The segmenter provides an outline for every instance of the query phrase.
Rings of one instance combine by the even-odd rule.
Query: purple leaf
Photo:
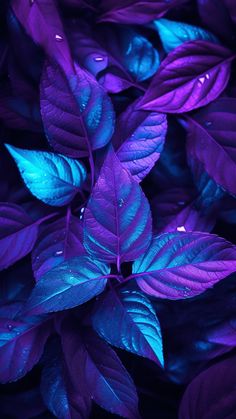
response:
[[[162,192],[157,195],[152,202],[151,207],[152,209],[153,223],[155,230],[160,233],[179,231],[210,231],[214,228],[215,221],[214,217],[211,213],[210,215],[204,213],[201,209],[196,207],[196,197],[191,189],[177,188],[172,188]]]
[[[23,416],[26,419],[31,419],[36,417],[38,419],[42,417],[37,415],[44,414],[46,409],[41,396],[40,391],[38,387],[36,388],[24,390],[19,393],[7,394],[0,394],[1,414],[4,417],[11,417],[15,419],[22,419]]]
[[[38,239],[32,253],[32,266],[36,280],[38,280],[48,271],[68,259],[85,254],[85,250],[82,244],[82,225],[77,218],[69,213],[67,217],[61,218],[49,225],[43,225],[40,230]]]
[[[29,253],[32,249],[36,240],[38,231],[38,227],[25,212],[21,207],[13,204],[1,203],[0,208],[0,223],[1,227],[0,240],[0,269],[4,269],[11,265]]]
[[[173,0],[169,1],[163,0],[152,0],[148,1],[134,0],[119,0],[119,3],[115,3],[111,0],[102,0],[101,5],[101,9],[105,12],[100,19],[100,21],[104,21],[117,22],[128,24],[142,24],[147,23],[157,18],[162,16],[172,8],[180,5],[186,2],[188,0]]]
[[[205,108],[191,115],[188,119],[189,123],[188,128],[189,132],[188,136],[187,147],[188,157],[189,161],[194,160],[201,164],[206,173],[219,185],[232,194],[236,194],[236,179],[234,176],[236,169],[236,124],[235,120],[236,108],[236,99],[232,98],[222,97]]]
[[[39,360],[43,352],[45,344],[51,332],[51,326],[50,322],[46,322],[39,318],[35,317],[31,319],[14,320],[3,318],[0,319],[0,355],[1,361],[0,382],[4,383],[10,381],[14,381],[24,376]]]
[[[68,372],[61,354],[58,348],[53,347],[53,353],[48,356],[43,368],[41,382],[41,391],[45,404],[52,413],[57,417],[61,419],[87,419],[90,415],[91,405],[91,401],[89,397],[84,397],[80,395],[80,390],[77,386],[76,390],[72,385],[68,376]]]
[[[164,362],[163,355],[161,330],[159,322],[154,310],[150,302],[145,295],[136,291],[122,291],[118,293],[113,289],[103,298],[98,300],[97,307],[92,319],[93,326],[99,335],[109,343],[117,347],[147,358],[163,366]],[[109,314],[112,313],[112,318]]]
[[[75,307],[88,301],[103,291],[106,285],[107,280],[106,278],[110,271],[109,266],[93,260],[86,256],[81,256],[70,259],[63,262],[44,274],[36,284],[28,301],[25,308],[24,313],[38,314],[43,313],[59,311]]]
[[[205,26],[211,30],[221,38],[222,38],[228,43],[234,45],[234,27],[230,18],[229,12],[225,4],[225,0],[197,0],[198,10],[199,14],[204,26]]]
[[[151,218],[149,204],[139,185],[123,167],[119,160],[112,149],[110,149],[100,173],[100,175],[93,190],[85,212],[84,221],[84,244],[86,249],[90,255],[104,261],[117,263],[118,270],[122,262],[133,260],[143,253],[150,243],[151,237]]]
[[[215,283],[236,271],[236,246],[215,235],[197,232],[187,233],[175,232],[177,233],[168,233],[155,237],[146,253],[133,263],[133,277],[135,277],[140,288],[148,294],[161,298],[176,299],[189,298],[197,295],[203,292],[208,288],[212,287]]]
[[[138,102],[133,102],[120,117],[117,122],[116,129],[113,139],[113,143],[116,148],[117,155],[123,165],[132,175],[136,181],[140,182],[149,172],[159,158],[164,145],[167,129],[167,122],[166,115],[159,113],[142,111],[138,110]]]
[[[90,155],[91,151],[105,146],[109,141],[113,133],[114,119],[113,107],[110,99],[103,88],[99,85],[95,78],[86,71],[75,65],[75,73],[67,77],[56,63],[52,61],[46,61],[42,76],[40,89],[41,91],[41,112],[44,126],[48,140],[54,149],[58,152],[74,157],[78,157]]]
[[[230,419],[234,419],[236,408],[235,369],[236,363],[235,354],[229,358],[216,363],[197,376],[190,384],[185,392],[180,406],[179,415],[179,419],[220,419],[225,418]]]
[[[231,51],[222,46],[204,41],[195,41],[185,43],[169,53],[167,57],[162,63],[159,69],[153,79],[141,102],[140,108],[147,110],[152,110],[169,113],[180,113],[187,112],[207,104],[217,98],[227,85],[229,78],[231,61],[233,58]]]
[[[24,27],[27,33],[29,34],[36,44],[40,45],[44,50],[46,54],[56,60],[66,72],[73,74],[73,64],[71,57],[68,43],[65,35],[64,30],[57,7],[55,0],[43,0],[37,1],[13,0],[11,4],[14,12],[18,19]]]
[[[138,408],[138,400],[134,384],[131,378],[114,351],[91,330],[86,330],[82,333],[81,337],[72,329],[64,326],[62,336],[62,344],[72,382],[76,389],[78,381],[83,383],[85,394],[89,393],[92,399],[99,405],[110,412],[114,413],[129,419],[139,419]]]
[[[235,318],[231,318],[221,324],[216,326],[211,329],[207,336],[208,341],[214,343],[222,345],[231,347],[235,347],[236,345],[236,320]]]

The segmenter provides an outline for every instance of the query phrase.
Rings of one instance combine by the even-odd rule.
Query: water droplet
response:
[[[209,81],[210,77],[208,73],[205,75],[206,79],[208,79]]]
[[[13,326],[12,324],[8,324],[7,327],[9,330],[10,332],[12,330]]]
[[[63,41],[63,37],[61,35],[57,34],[55,35],[55,39],[58,43],[59,42]]]
[[[205,121],[205,126],[208,127],[212,125],[212,122],[210,121]]]
[[[83,214],[85,210],[85,207],[82,207],[80,212],[82,213],[80,214]]]
[[[198,79],[198,81],[200,83],[198,83],[200,86],[204,84],[205,80],[205,76],[201,77]]]
[[[179,226],[178,228],[177,226],[177,231],[182,232],[186,232],[185,226]]]
[[[63,250],[60,250],[54,253],[56,254],[53,256],[59,256],[63,254]]]
[[[95,62],[100,62],[104,61],[104,57],[98,56],[100,57],[95,57],[93,58]]]
[[[123,199],[119,199],[118,202],[118,206],[121,207],[123,206],[124,202],[124,200]]]

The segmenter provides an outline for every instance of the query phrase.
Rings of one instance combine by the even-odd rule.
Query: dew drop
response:
[[[82,215],[84,213],[85,209],[85,207],[82,207],[80,211]]]
[[[205,76],[202,77],[201,77],[198,79],[198,83],[200,86],[204,84],[205,80]]]
[[[121,207],[123,206],[124,202],[124,200],[123,199],[119,199],[118,202],[118,206]]]
[[[206,127],[208,127],[212,125],[212,122],[210,121],[206,121],[205,124]]]
[[[185,226],[179,226],[178,228],[177,226],[177,231],[184,232],[186,232]]]
[[[104,61],[104,57],[98,56],[100,57],[95,57],[92,59],[96,62],[100,62]]]
[[[13,325],[12,324],[8,324],[7,327],[9,330],[10,332],[13,328]]]
[[[53,256],[59,256],[63,254],[63,250],[60,250],[54,253],[56,254]]]
[[[58,43],[59,42],[63,41],[63,37],[61,35],[57,34],[55,35],[55,39]]]
[[[208,73],[205,75],[206,79],[208,79],[209,81],[210,77]]]

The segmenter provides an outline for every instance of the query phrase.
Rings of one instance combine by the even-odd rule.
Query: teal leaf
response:
[[[98,300],[97,308],[92,319],[93,326],[99,335],[112,345],[130,352],[150,359],[162,365],[164,364],[161,331],[159,322],[155,312],[148,298],[140,292],[129,290],[125,290],[117,293],[113,290],[103,298]],[[112,313],[112,318],[109,314]]]
[[[206,30],[196,26],[191,25],[181,22],[174,21],[166,19],[160,19],[154,21],[154,25],[160,36],[163,46],[164,50],[168,53],[179,46],[185,42],[197,40],[202,40],[209,41],[215,43],[219,43],[218,39],[210,32]]]
[[[35,314],[59,311],[75,307],[88,301],[103,291],[106,285],[106,276],[110,273],[110,268],[105,264],[100,262],[94,261],[87,256],[82,256],[69,259],[58,265],[49,271],[40,278],[32,292],[26,305],[24,312]]]
[[[5,144],[8,150],[14,159],[17,165],[23,179],[27,187],[33,195],[47,204],[54,206],[62,206],[68,204],[74,197],[84,181],[86,177],[86,170],[83,164],[78,161],[68,157],[50,152],[30,150],[20,149],[11,145]]]

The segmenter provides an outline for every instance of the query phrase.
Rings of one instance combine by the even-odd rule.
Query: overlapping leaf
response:
[[[119,269],[121,262],[133,260],[143,253],[147,247],[151,239],[151,218],[149,204],[139,185],[123,167],[113,150],[109,151],[96,184],[93,190],[85,212],[84,221],[84,244],[89,254],[98,259],[109,262],[116,262]]]
[[[211,234],[196,232],[189,233],[179,232],[174,233],[167,233],[155,238],[144,256],[140,257],[133,265],[133,272],[139,286],[145,293],[158,297],[172,299],[190,298],[203,292],[208,288],[212,287],[215,283],[236,271],[236,247],[230,243],[221,238]]]
[[[217,98],[227,85],[230,74],[230,65],[233,57],[231,51],[222,46],[208,42],[197,40],[199,41],[189,42],[183,44],[170,53],[162,63],[158,71],[152,81],[141,102],[142,109],[171,113],[178,113],[187,112],[207,104]]]
[[[124,291],[117,293],[113,290],[103,298],[98,300],[97,308],[92,318],[93,326],[98,333],[109,343],[119,348],[124,349],[133,353],[150,359],[162,365],[163,366],[162,338],[161,334],[160,325],[153,308],[146,296],[139,292],[135,291]],[[112,312],[112,318],[109,316]]]
[[[9,145],[5,145],[16,162],[22,177],[26,185],[33,195],[47,204],[54,206],[62,206],[70,202],[77,193],[86,177],[86,169],[82,163],[62,155],[58,155],[50,152],[27,150],[20,149]]]

